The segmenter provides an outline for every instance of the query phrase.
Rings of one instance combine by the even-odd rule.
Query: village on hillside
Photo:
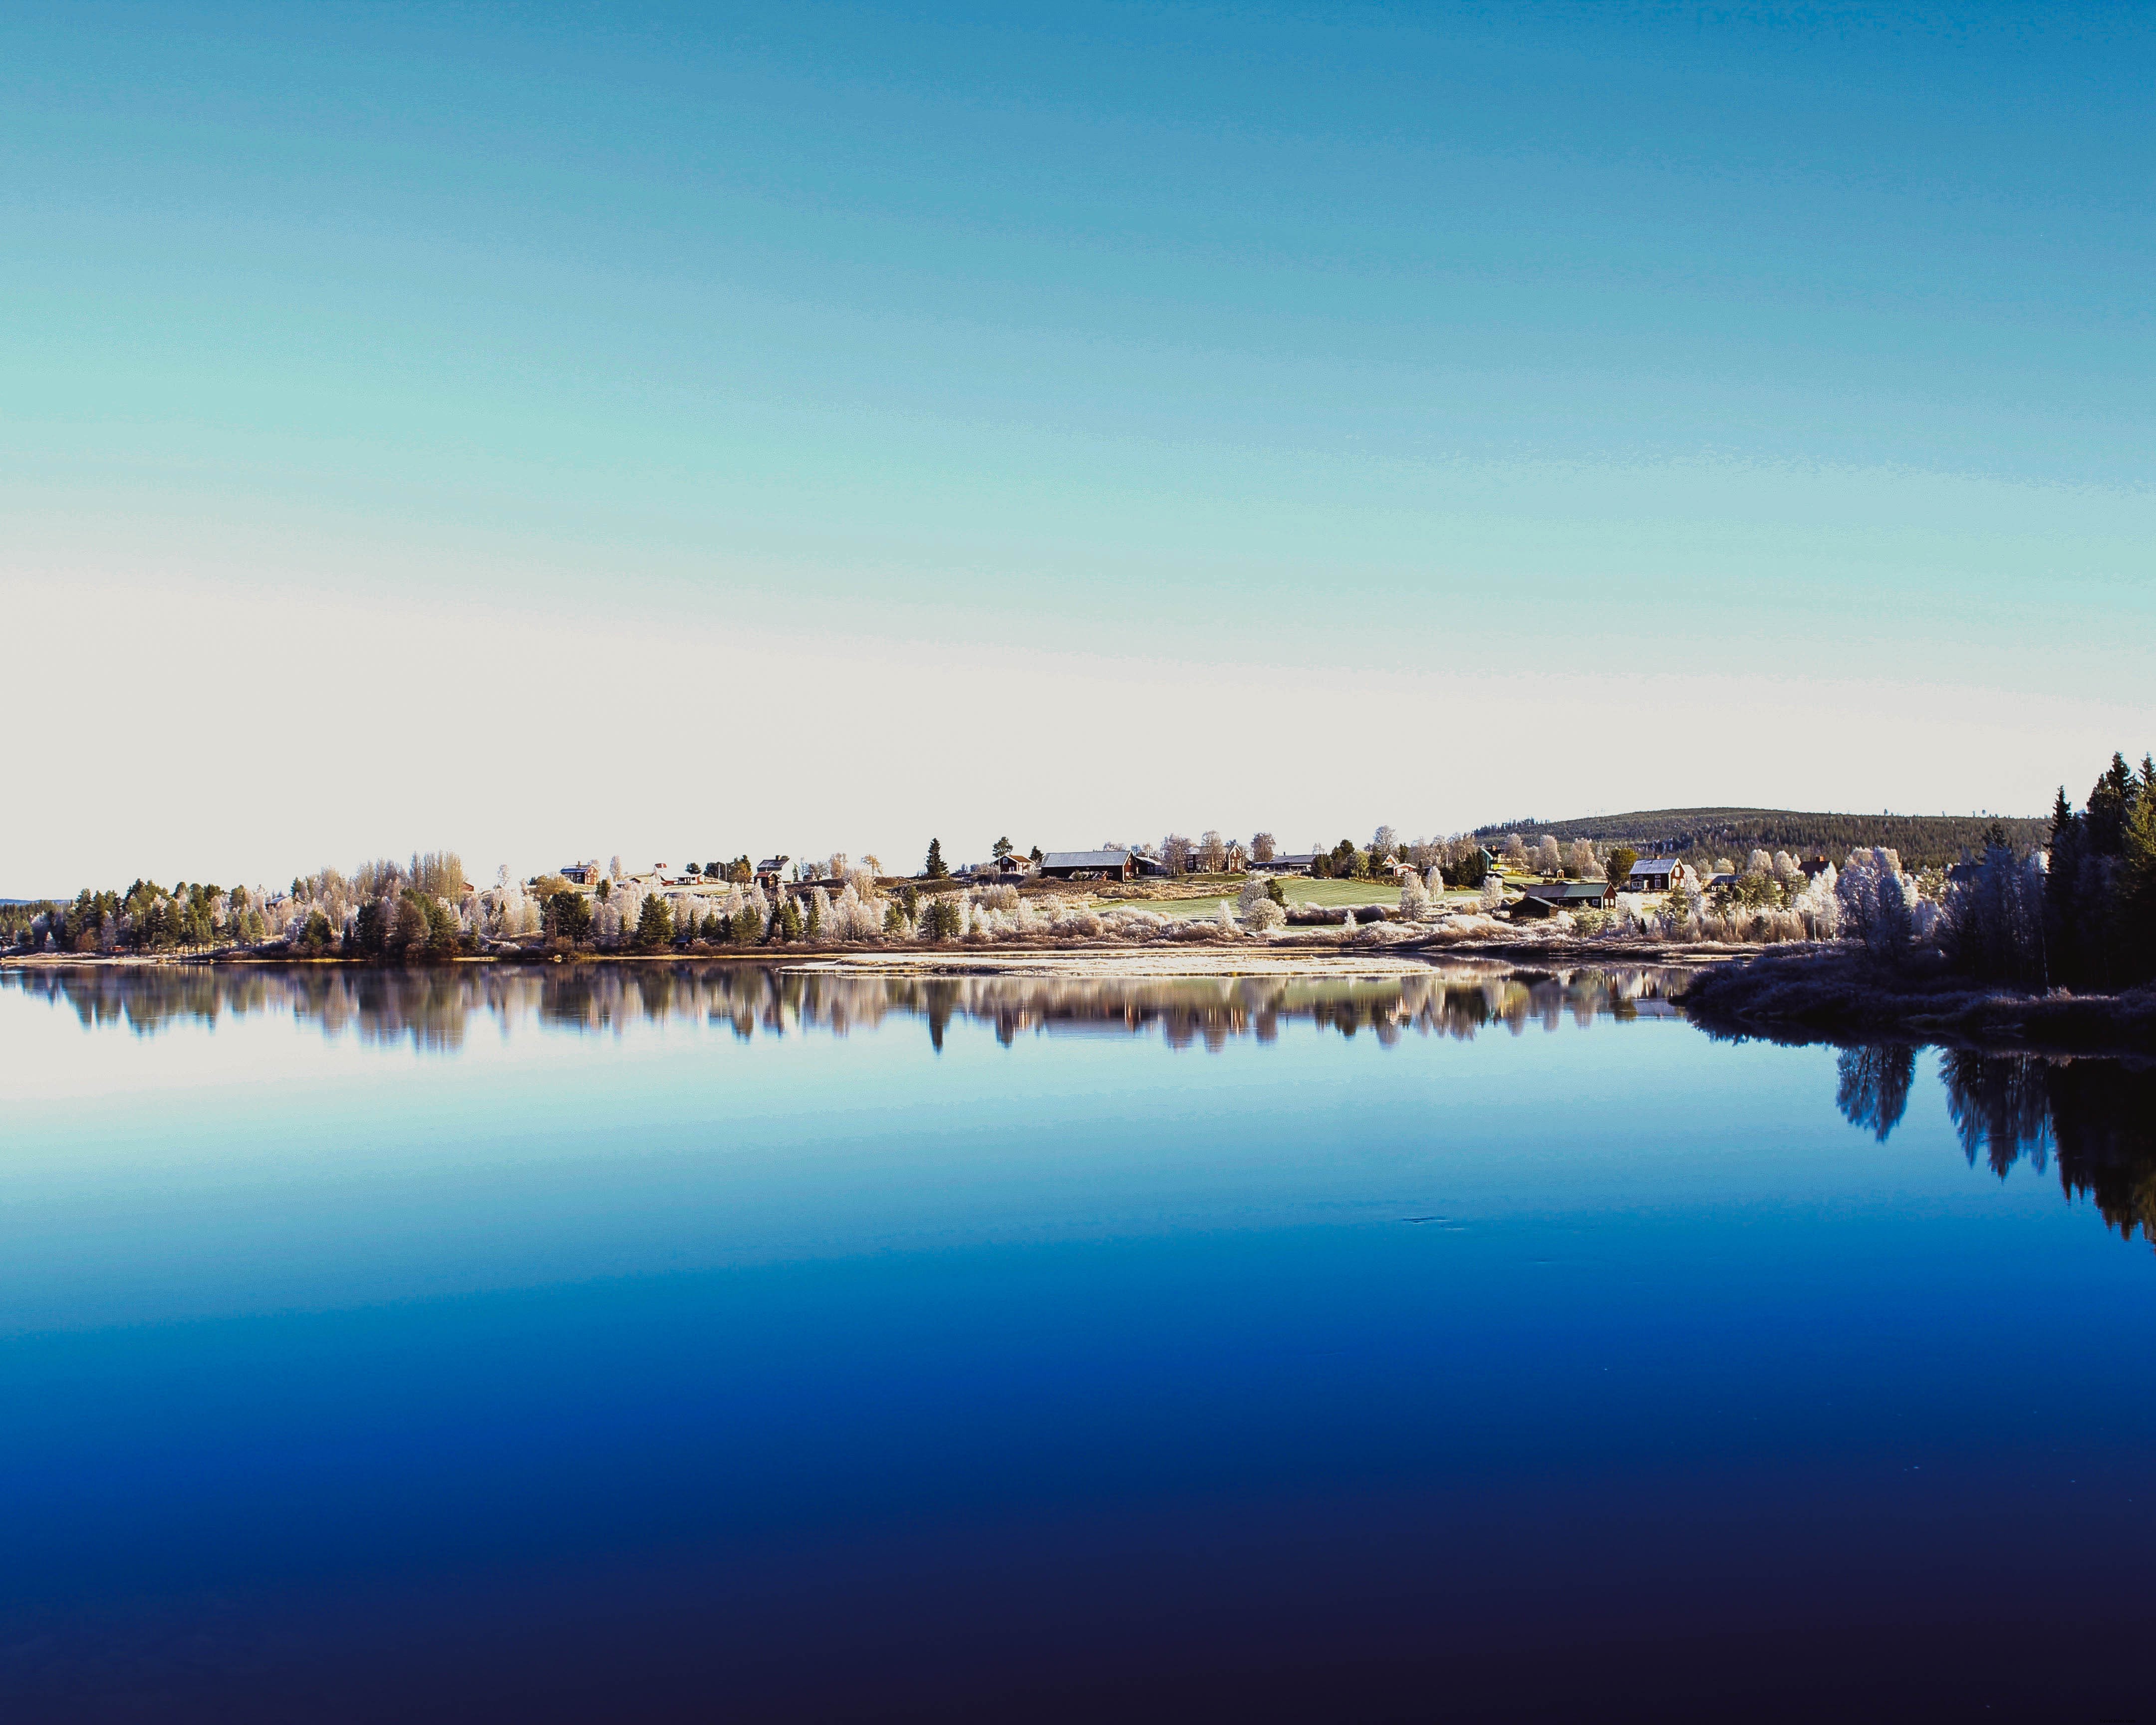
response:
[[[892,870],[878,856],[769,855],[643,865],[583,857],[520,879],[505,865],[482,886],[449,850],[321,870],[275,890],[137,880],[124,891],[85,890],[71,902],[0,903],[0,963],[157,957],[395,963],[702,956],[968,944],[1051,947],[1188,942],[1347,947],[1681,945],[1690,950],[1836,944],[1892,971],[1939,969],[2029,989],[2130,983],[2156,973],[2156,758],[2135,769],[2118,753],[2077,810],[2061,790],[2049,824],[1888,816],[1889,830],[1930,849],[1920,862],[1884,844],[1856,844],[1840,854],[1755,845],[1737,855],[1698,850],[1698,830],[1864,834],[1864,818],[1754,810],[1666,811],[1626,824],[1693,833],[1694,849],[1650,854],[1622,839],[1493,829],[1412,840],[1383,825],[1368,839],[1289,852],[1268,832],[1052,849],[999,837],[979,856],[953,863],[932,839],[917,870]],[[1964,839],[1950,860],[1940,839]]]
[[[0,932],[15,955],[188,952],[372,960],[531,953],[715,952],[763,947],[994,941],[1204,940],[1317,936],[1385,944],[1430,936],[1492,937],[1530,923],[1541,933],[1681,938],[1815,939],[1832,932],[1835,864],[1762,851],[1707,865],[1591,842],[1467,835],[1410,841],[1383,827],[1366,843],[1286,852],[1267,832],[1231,839],[1219,834],[1054,850],[999,839],[985,856],[952,864],[934,841],[918,870],[896,874],[875,855],[798,858],[785,854],[671,864],[578,859],[521,880],[501,868],[490,885],[475,885],[454,853],[438,852],[296,878],[283,891],[137,882],[125,892],[83,892],[74,903],[6,906]]]

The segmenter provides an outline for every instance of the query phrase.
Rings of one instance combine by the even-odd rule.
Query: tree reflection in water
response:
[[[1971,1167],[1982,1163],[2001,1178],[2024,1159],[2041,1173],[2056,1159],[2062,1192],[2070,1199],[2087,1196],[2122,1236],[2156,1242],[2156,1070],[2117,1059],[1948,1050],[1941,1054],[1940,1068],[1949,1115]],[[1837,1102],[1845,1117],[1883,1141],[1902,1117],[1913,1072],[1915,1049],[1904,1045],[1875,1045],[1844,1050],[1840,1055]]]
[[[146,1034],[179,1021],[214,1024],[222,1017],[280,1013],[319,1024],[325,1034],[453,1052],[478,1019],[617,1031],[636,1021],[689,1020],[728,1026],[737,1037],[821,1030],[839,1037],[896,1016],[921,1019],[938,1050],[954,1020],[988,1024],[1007,1046],[1021,1034],[1142,1034],[1157,1027],[1169,1046],[1222,1050],[1231,1039],[1274,1040],[1283,1024],[1301,1019],[1353,1038],[1366,1030],[1386,1046],[1410,1034],[1469,1039],[1487,1028],[1554,1029],[1568,1020],[1584,1027],[1598,1016],[1676,1016],[1668,997],[1681,990],[1686,973],[1654,967],[1514,973],[1501,966],[1450,965],[1404,977],[1141,978],[992,975],[880,975],[689,963],[528,968],[464,966],[412,972],[325,966],[219,968],[192,966],[33,968],[0,973],[0,981],[69,1005],[86,1026],[117,1025]]]

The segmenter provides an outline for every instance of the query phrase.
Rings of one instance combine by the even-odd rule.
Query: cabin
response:
[[[1112,880],[1127,881],[1137,872],[1140,860],[1131,851],[1117,849],[1045,853],[1038,870],[1043,878],[1070,880]]]
[[[1633,864],[1625,884],[1625,891],[1645,894],[1666,893],[1686,884],[1696,884],[1692,870],[1680,860],[1673,858],[1640,859]]]
[[[1530,885],[1524,889],[1524,897],[1511,906],[1515,917],[1541,918],[1564,911],[1605,909],[1614,906],[1615,889],[1609,881],[1562,880]]]

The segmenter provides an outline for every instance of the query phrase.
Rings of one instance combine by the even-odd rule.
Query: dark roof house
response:
[[[1567,880],[1532,884],[1524,889],[1524,897],[1512,906],[1515,916],[1538,917],[1553,915],[1561,911],[1575,911],[1604,908],[1614,902],[1615,889],[1607,881]]]
[[[1109,879],[1128,880],[1136,870],[1137,860],[1130,851],[1106,848],[1103,850],[1045,853],[1038,870],[1044,878],[1068,880]]]

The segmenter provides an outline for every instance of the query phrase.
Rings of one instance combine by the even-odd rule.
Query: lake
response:
[[[1493,969],[1327,981],[862,977],[662,964],[429,973],[91,968],[0,974],[0,1717],[10,1721],[1007,1718],[2156,1717],[2146,1646],[2156,1602],[2156,1078],[2120,1063],[1717,1041],[1682,1020],[1651,972],[1507,979]]]

